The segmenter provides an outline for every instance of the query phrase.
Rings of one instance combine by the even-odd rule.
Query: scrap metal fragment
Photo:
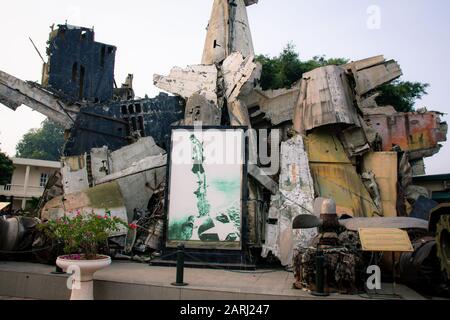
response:
[[[248,169],[248,173],[257,181],[274,195],[278,193],[279,189],[279,186],[277,182],[276,182],[269,176],[264,172],[264,170],[256,165],[249,164]]]
[[[402,76],[402,72],[400,67],[395,60],[386,61],[383,55],[381,55],[346,64],[342,66],[344,69],[353,74],[356,85],[356,93],[360,100],[365,99],[364,95],[369,92]],[[368,103],[366,102],[358,105],[362,108]]]
[[[256,118],[262,115],[264,119],[269,121],[273,126],[277,126],[283,123],[293,121],[294,111],[299,96],[300,86],[300,82],[298,82],[289,89],[268,90],[266,91],[256,88],[251,95],[249,95],[243,99],[249,109],[258,107],[259,113],[251,114],[252,124]]]
[[[398,176],[398,156],[397,152],[371,152],[364,156],[363,165],[364,171],[373,173],[381,195],[382,211],[384,217],[397,217],[397,208],[398,194],[397,190]]]
[[[424,220],[415,218],[403,217],[375,217],[371,218],[356,218],[341,220],[339,222],[341,225],[349,230],[357,232],[360,228],[384,228],[409,229],[415,229],[428,230],[428,222]]]
[[[380,191],[380,189],[376,179],[375,178],[375,174],[372,172],[366,172],[362,174],[362,176],[363,182],[370,194],[376,205],[380,211],[380,213],[383,213],[382,198]]]
[[[302,84],[300,96],[296,109],[295,123],[294,124],[297,132],[304,133],[323,126],[334,124],[343,124],[360,126],[359,118],[353,103],[354,98],[344,69],[337,66],[328,66],[316,69],[303,75],[303,81],[307,83]]]
[[[145,158],[136,163],[134,163],[129,167],[125,169],[106,176],[97,182],[98,185],[125,178],[137,175],[137,174],[144,173],[151,170],[165,167],[167,164],[167,155],[162,155],[158,156],[153,156]]]
[[[355,167],[348,157],[342,145],[334,134],[328,130],[322,129],[309,134],[306,141],[310,164],[314,182],[315,190],[318,196],[333,199],[336,201],[339,214],[346,214],[357,217],[368,217],[381,215],[381,214],[363,183],[361,177],[357,172]]]
[[[267,227],[266,243],[263,247],[262,257],[267,257],[270,252],[280,259],[282,265],[287,266],[292,265],[293,261],[293,251],[295,247],[308,247],[311,241],[317,233],[316,229],[306,230],[293,229],[293,222],[296,217],[300,215],[309,215],[313,214],[314,191],[313,182],[309,168],[307,155],[303,139],[301,135],[296,135],[294,138],[282,144],[281,151],[281,163],[280,186],[279,194],[272,197],[272,202],[269,214],[269,219],[278,221],[275,225],[270,223]]]
[[[225,86],[225,97],[228,101],[233,102],[240,96],[248,94],[254,89],[254,84],[255,80],[261,77],[261,65],[255,62],[255,57],[252,55],[246,58],[239,52],[234,52],[223,62],[222,69]]]
[[[364,117],[366,121],[379,135],[382,139],[382,151],[390,151],[396,146],[400,147],[402,151],[408,152],[410,160],[417,160],[432,156],[440,150],[441,146],[438,142],[443,142],[447,140],[447,133],[448,127],[446,123],[441,121],[440,114],[436,112],[429,112],[425,113],[397,113],[390,115],[385,113],[377,114],[366,114]]]
[[[234,100],[236,101],[230,102],[228,104],[228,108],[230,119],[231,125],[234,126],[240,126],[251,127],[251,123],[250,118],[248,111],[248,109],[244,102],[239,100]]]
[[[79,107],[62,102],[59,97],[36,84],[23,81],[0,70],[0,102],[4,104],[11,109],[15,110],[23,104],[40,113],[46,116],[66,129],[70,129],[79,111]]]
[[[177,67],[173,68],[168,76],[154,75],[154,85],[161,89],[184,98],[187,99],[196,93],[203,95],[210,101],[217,104],[217,82],[218,72],[216,66],[212,65],[192,65],[184,69]]]
[[[229,56],[232,52],[240,52],[246,57],[254,55],[253,43],[247,15],[246,7],[259,2],[255,0],[237,0],[233,1],[223,0],[215,0],[213,6],[211,16],[207,30],[207,35],[203,53],[202,64],[219,64]]]
[[[399,65],[396,61],[392,60],[386,62],[379,65],[374,66],[367,69],[363,69],[359,71],[354,75],[356,82],[356,90],[359,95],[363,95],[369,92],[402,76],[403,74]]]
[[[66,215],[72,217],[76,216],[79,213],[93,213],[104,216],[106,210],[110,211],[112,216],[120,218],[124,221],[128,221],[127,212],[120,190],[119,186],[116,181],[78,192],[64,195],[53,199],[46,203],[41,213],[41,221],[54,220],[62,217]],[[127,234],[127,228],[124,227],[113,233],[114,236]]]
[[[65,194],[71,194],[83,191],[90,187],[90,183],[88,175],[87,164],[87,156],[85,153],[84,155],[67,157],[63,157],[61,161],[62,161],[63,165],[61,170],[63,187]]]
[[[198,94],[193,94],[187,101],[185,115],[183,122],[183,124],[188,126],[192,126],[196,123],[201,123],[206,126],[219,126],[221,122],[221,118],[222,112],[220,108],[212,102],[207,100],[205,96]]]

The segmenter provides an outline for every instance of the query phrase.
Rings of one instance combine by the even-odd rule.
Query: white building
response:
[[[0,196],[5,196],[8,198],[13,197],[13,210],[26,209],[27,202],[33,198],[38,198],[42,196],[49,178],[57,171],[59,171],[61,167],[61,163],[59,162],[39,160],[15,158],[11,158],[15,167],[10,184],[4,186],[0,186]]]

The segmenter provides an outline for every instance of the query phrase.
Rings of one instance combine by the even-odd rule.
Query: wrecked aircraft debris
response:
[[[266,234],[266,243],[263,247],[263,257],[267,257],[270,252],[281,259],[282,265],[290,265],[293,260],[293,249],[298,246],[304,247],[308,246],[311,240],[316,234],[315,230],[292,230],[293,220],[299,215],[311,215],[313,211],[314,194],[313,181],[309,167],[303,139],[300,135],[282,144],[281,151],[281,161],[280,190],[278,194],[272,197],[272,203],[269,212],[268,221],[273,222],[267,225]]]
[[[213,7],[207,30],[207,34],[203,53],[202,64],[206,65],[219,64],[231,54],[235,52],[241,53],[244,57],[248,57],[254,54],[253,42],[252,38],[247,14],[246,7],[258,3],[258,0],[237,0],[232,2],[223,0],[214,0]]]
[[[115,47],[95,42],[93,29],[61,25],[51,33],[48,50],[49,60],[44,66],[42,84],[26,82],[0,71],[0,103],[14,110],[23,104],[45,115],[65,128],[68,136],[63,155],[61,172],[48,185],[41,204],[41,219],[49,219],[80,210],[109,210],[140,227],[136,230],[110,239],[116,246],[115,256],[148,262],[149,257],[143,258],[138,255],[161,250],[167,221],[165,214],[166,172],[171,126],[241,126],[254,129],[266,129],[273,137],[276,129],[281,132],[280,141],[249,135],[248,146],[250,153],[262,145],[276,144],[277,159],[282,164],[276,173],[267,174],[266,168],[257,161],[248,164],[248,195],[243,201],[248,211],[242,222],[245,236],[242,251],[252,251],[267,258],[276,257],[283,266],[294,266],[299,288],[314,289],[314,261],[318,245],[324,246],[330,285],[343,292],[353,292],[360,287],[366,261],[362,253],[357,232],[359,228],[398,228],[421,234],[428,231],[437,235],[436,243],[443,270],[448,273],[448,255],[444,245],[448,242],[448,213],[429,214],[431,222],[416,218],[415,209],[424,214],[420,198],[430,199],[430,192],[413,185],[413,175],[426,173],[422,160],[439,152],[441,142],[446,141],[448,128],[438,112],[398,113],[393,106],[377,106],[378,88],[399,78],[402,72],[398,62],[377,56],[340,66],[326,66],[307,72],[290,88],[264,91],[258,86],[262,68],[256,61],[246,7],[259,2],[255,0],[214,0],[201,63],[184,68],[174,67],[167,76],[154,74],[154,86],[175,96],[163,93],[152,99],[135,99],[132,74],[128,76],[121,88],[114,86]],[[416,251],[429,249],[415,244]]]
[[[441,148],[440,142],[445,142],[447,138],[447,124],[440,121],[441,114],[435,112],[419,113],[406,113],[384,114],[380,112],[382,114],[376,114],[376,109],[364,116],[366,121],[378,134],[381,138],[382,142],[382,151],[391,151],[396,145],[409,154],[409,160],[420,160],[426,157],[430,157],[438,153]]]

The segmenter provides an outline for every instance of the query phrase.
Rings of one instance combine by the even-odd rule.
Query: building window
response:
[[[48,174],[46,173],[42,173],[40,179],[40,187],[46,187],[48,180]]]

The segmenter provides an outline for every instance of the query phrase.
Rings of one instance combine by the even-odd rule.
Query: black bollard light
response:
[[[58,275],[64,275],[67,273],[63,271],[64,270],[59,267],[57,265],[55,268],[55,271],[51,272],[51,274]]]
[[[314,296],[323,297],[329,296],[329,294],[325,292],[325,278],[324,269],[325,257],[323,251],[319,248],[316,255],[316,291],[310,293]]]
[[[56,261],[55,263],[55,271],[51,272],[51,274],[58,275],[65,275],[66,273],[63,269],[56,265]],[[62,253],[61,246],[63,245],[59,243],[57,245],[57,256],[60,256]]]
[[[177,254],[177,263],[176,278],[176,282],[171,284],[174,286],[187,286],[188,284],[184,282],[184,263],[185,249],[185,245],[183,244],[179,244]]]

